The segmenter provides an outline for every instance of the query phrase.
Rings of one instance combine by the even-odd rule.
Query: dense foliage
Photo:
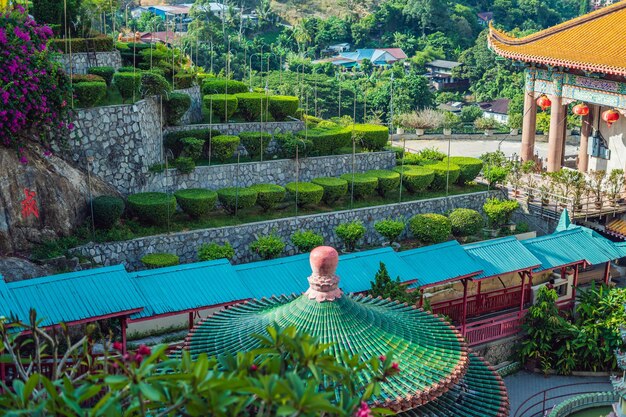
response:
[[[188,94],[175,92],[171,92],[163,101],[163,104],[165,112],[165,118],[166,124],[171,126],[179,124],[182,117],[191,105],[191,98]]]
[[[174,196],[170,196],[165,193],[155,192],[147,192],[130,195],[127,200],[128,205],[132,211],[141,221],[158,225],[166,224],[176,211],[176,200]]]
[[[358,242],[364,237],[366,229],[362,222],[358,220],[354,220],[354,221],[346,223],[342,223],[335,228],[335,232],[344,244],[346,249],[346,251],[350,252],[354,251]]]
[[[292,182],[285,185],[285,187],[289,198],[295,201],[298,206],[301,207],[308,205],[318,205],[322,199],[324,192],[322,186],[309,182]]]
[[[346,180],[348,184],[348,194],[351,195],[356,199],[363,199],[373,194],[377,190],[378,184],[378,177],[363,173],[347,173],[340,176],[340,178]]]
[[[208,189],[194,188],[177,191],[174,195],[178,204],[184,212],[193,218],[203,218],[213,211],[217,200],[217,193]]]
[[[296,248],[301,252],[309,252],[315,248],[324,244],[324,240],[323,236],[307,229],[306,231],[298,231],[292,234],[291,241]]]
[[[348,181],[344,179],[340,178],[330,177],[319,177],[311,180],[311,182],[320,186],[323,188],[323,196],[322,198],[325,203],[330,205],[341,198],[347,194],[348,190]]]
[[[412,217],[409,221],[409,228],[415,237],[422,242],[427,243],[440,243],[446,241],[452,232],[452,228],[450,220],[446,217],[440,214],[430,213],[418,214]]]
[[[387,239],[388,243],[391,244],[398,240],[399,236],[404,232],[406,225],[403,219],[394,220],[389,218],[387,219],[381,220],[375,223],[375,230],[380,234]]]
[[[432,184],[435,177],[434,170],[429,167],[423,166],[403,165],[393,169],[401,174],[401,181],[404,188],[411,193],[415,193],[423,191]]]
[[[198,259],[201,261],[205,261],[221,259],[227,259],[229,260],[233,258],[235,254],[234,250],[228,241],[224,245],[220,245],[216,243],[204,244],[199,247],[197,253]]]
[[[373,297],[380,297],[384,299],[389,299],[404,303],[411,305],[415,305],[419,297],[419,291],[407,292],[406,285],[401,284],[399,277],[394,280],[392,280],[384,263],[380,261],[380,266],[375,276],[375,280],[371,282],[371,288],[368,293]]]
[[[286,188],[275,184],[255,184],[249,187],[249,188],[257,192],[257,197],[256,204],[260,206],[265,213],[273,208],[279,203],[284,200],[286,193]]]
[[[124,211],[125,207],[124,200],[118,197],[110,196],[98,196],[92,200],[92,207],[95,225],[102,228],[108,229],[115,225],[119,220]]]
[[[149,269],[155,269],[165,267],[179,265],[179,257],[176,255],[168,253],[153,253],[143,256],[140,261]]]
[[[448,215],[452,228],[452,232],[455,237],[465,237],[475,235],[480,231],[484,224],[484,220],[480,213],[475,210],[464,208],[457,208]]]
[[[238,147],[240,142],[240,138],[236,136],[228,135],[219,135],[212,138],[211,142],[211,146],[212,154],[217,160],[223,162],[231,158],[235,153]]]
[[[250,249],[258,254],[261,258],[266,260],[275,258],[279,256],[282,252],[286,246],[282,239],[275,233],[268,234],[270,235],[260,237],[250,245]]]
[[[365,174],[377,178],[377,185],[376,189],[379,195],[383,197],[387,194],[393,192],[397,191],[400,185],[400,173],[395,171],[387,170],[369,170]]]
[[[490,227],[499,228],[509,223],[514,212],[519,206],[519,202],[515,200],[503,200],[496,198],[489,198],[483,206],[483,210],[488,219]]]

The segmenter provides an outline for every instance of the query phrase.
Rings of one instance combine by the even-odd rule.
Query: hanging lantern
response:
[[[584,117],[582,116],[587,116],[589,113],[589,107],[585,104],[583,103],[579,103],[573,107],[572,111],[574,115]]]
[[[608,127],[609,127],[618,120],[619,120],[620,116],[619,112],[613,109],[609,109],[611,110],[607,110],[602,113],[602,120],[606,122]]]
[[[544,111],[550,107],[551,106],[551,102],[547,96],[545,95],[541,95],[537,100],[537,105]]]

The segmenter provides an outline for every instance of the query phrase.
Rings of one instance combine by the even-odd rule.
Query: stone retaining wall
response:
[[[149,173],[146,178],[146,183],[141,191],[172,191],[184,188],[203,188],[216,189],[234,186],[248,186],[259,183],[273,183],[283,185],[289,182],[296,181],[296,172],[299,171],[299,181],[309,181],[314,178],[322,176],[338,176],[345,173],[352,172],[352,155],[336,155],[334,156],[316,157],[301,159],[297,165],[294,159],[273,160],[261,162],[207,166],[198,166],[191,174],[182,174],[177,170],[171,169],[166,173]],[[395,153],[390,151],[361,153],[355,155],[355,172],[361,172],[373,169],[392,169],[395,165]]]
[[[72,53],[70,58],[70,54],[61,54],[58,59],[63,66],[66,72],[70,74],[70,63],[71,65],[71,74],[86,74],[89,67],[104,66],[109,66],[117,69],[122,66],[122,59],[119,51],[113,51],[109,52],[96,52],[92,57],[96,58],[91,60],[88,53]]]
[[[187,89],[179,89],[174,91],[187,94],[191,97],[191,105],[187,112],[182,116],[180,123],[182,125],[186,125],[194,123],[198,123],[202,121],[202,97],[201,90],[199,86],[195,86]]]
[[[234,263],[248,262],[258,260],[257,256],[249,250],[249,246],[257,237],[269,234],[274,230],[287,244],[283,256],[296,254],[296,250],[290,242],[290,236],[297,230],[312,230],[324,236],[326,244],[339,247],[340,243],[334,232],[336,225],[354,220],[361,220],[367,228],[366,236],[361,243],[367,245],[380,245],[385,241],[374,229],[375,222],[381,219],[403,217],[407,219],[415,214],[432,212],[439,213],[459,207],[481,210],[486,199],[498,194],[491,191],[409,202],[349,210],[287,218],[226,227],[158,235],[119,242],[99,243],[92,243],[73,249],[72,253],[93,258],[95,262],[111,265],[122,263],[129,269],[133,270],[141,267],[140,258],[147,254],[157,252],[173,253],[179,256],[182,262],[190,262],[197,261],[196,254],[197,249],[201,244],[214,242],[221,243],[229,241],[235,250]]]
[[[220,131],[221,134],[232,135],[237,135],[242,132],[253,132],[260,131],[272,133],[285,133],[296,132],[304,129],[304,122],[295,120],[297,121],[277,122],[272,122],[230,123],[196,124],[181,126],[166,127],[164,134],[168,132],[201,129],[212,129]]]

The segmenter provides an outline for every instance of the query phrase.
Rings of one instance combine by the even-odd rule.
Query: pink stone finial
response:
[[[308,279],[310,285],[309,289],[305,292],[309,299],[313,299],[319,302],[328,301],[332,301],[341,297],[343,293],[338,287],[339,278],[335,273],[338,262],[338,253],[334,248],[327,246],[321,246],[312,250],[310,254],[310,263],[312,271],[312,275]]]

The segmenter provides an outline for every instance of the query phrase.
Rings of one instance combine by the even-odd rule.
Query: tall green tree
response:
[[[374,297],[381,297],[385,299],[389,298],[393,300],[411,305],[415,304],[420,296],[418,291],[407,292],[406,286],[401,283],[398,276],[395,281],[391,279],[384,263],[380,261],[380,266],[375,276],[375,280],[371,282],[371,288],[368,294]]]

